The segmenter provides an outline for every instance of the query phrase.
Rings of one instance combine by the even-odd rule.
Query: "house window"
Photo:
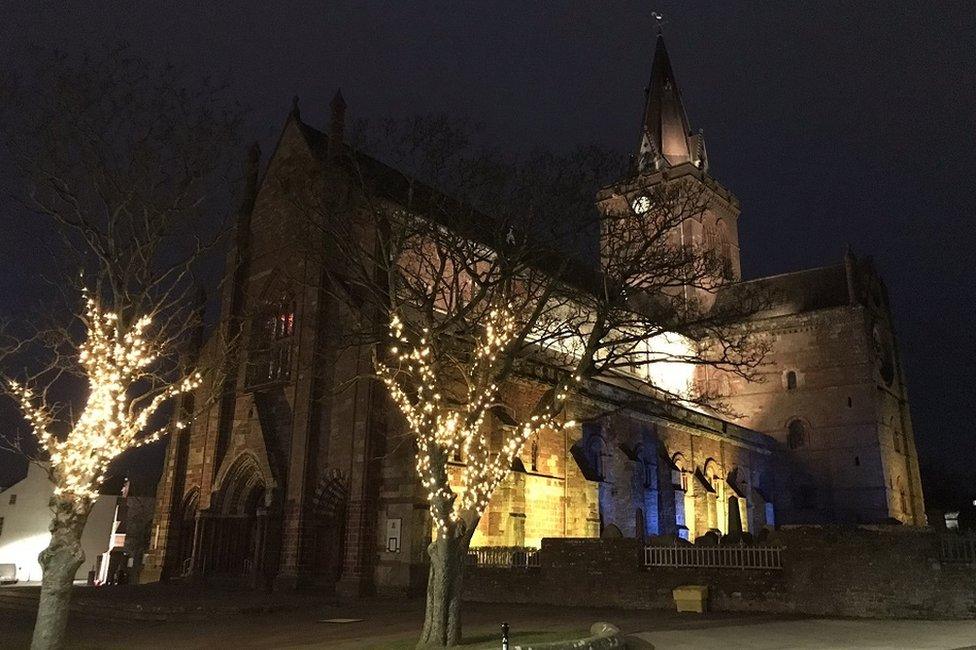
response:
[[[294,301],[286,298],[268,307],[263,314],[255,320],[252,333],[252,344],[248,377],[248,385],[253,386],[289,380],[291,369],[293,336],[295,331],[295,321],[296,305]]]
[[[797,376],[796,372],[791,370],[786,373],[786,384],[787,390],[795,390],[797,387]]]
[[[17,500],[17,494],[11,494],[9,498],[9,505],[15,505]]]
[[[807,444],[806,435],[806,428],[803,422],[798,419],[794,419],[789,423],[787,441],[788,447],[793,450],[801,448]]]

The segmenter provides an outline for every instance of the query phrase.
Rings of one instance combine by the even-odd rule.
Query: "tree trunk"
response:
[[[431,563],[427,591],[425,622],[417,648],[454,646],[461,642],[461,601],[463,573],[471,536],[463,533],[458,536],[451,536],[445,539],[438,539],[430,544],[428,548]]]
[[[72,503],[58,500],[54,506],[54,515],[50,528],[52,535],[50,545],[39,554],[39,562],[42,568],[42,583],[38,611],[30,650],[55,650],[63,647],[69,613],[71,593],[75,574],[86,558],[80,542],[89,509],[84,507],[80,513]]]

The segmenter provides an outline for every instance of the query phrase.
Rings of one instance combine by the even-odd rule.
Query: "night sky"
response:
[[[852,3],[664,2],[257,2],[240,0],[224,3],[4,3],[0,25],[0,64],[29,73],[28,46],[55,46],[72,51],[128,40],[139,54],[225,77],[252,112],[247,132],[268,152],[296,94],[300,96],[303,120],[324,127],[331,95],[340,86],[349,105],[348,120],[442,112],[486,123],[487,135],[502,148],[564,148],[593,143],[629,152],[636,147],[655,34],[652,10],[666,16],[665,35],[692,128],[704,130],[713,175],[741,199],[740,237],[744,275],[749,278],[841,262],[847,243],[859,254],[872,254],[889,288],[927,490],[948,473],[976,485],[976,444],[969,410],[976,402],[973,324],[976,306],[973,174],[976,169],[976,3]],[[43,229],[6,200],[0,204],[0,316],[17,317],[38,292]],[[9,484],[20,471],[14,458],[0,458],[0,485]],[[128,463],[147,465],[161,454],[151,449]],[[20,423],[6,416],[0,422],[7,431]]]

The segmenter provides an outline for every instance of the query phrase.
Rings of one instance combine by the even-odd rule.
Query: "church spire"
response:
[[[692,135],[663,37],[658,33],[650,80],[646,91],[647,97],[639,151],[638,171],[647,171],[690,162],[701,167],[705,166],[704,146],[700,135]]]

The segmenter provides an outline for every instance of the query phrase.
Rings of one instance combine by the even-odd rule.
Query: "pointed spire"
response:
[[[688,162],[700,163],[703,159],[698,152],[703,150],[703,143],[693,142],[688,121],[663,37],[658,33],[650,80],[646,93],[647,97],[639,154],[639,171],[645,171]]]

